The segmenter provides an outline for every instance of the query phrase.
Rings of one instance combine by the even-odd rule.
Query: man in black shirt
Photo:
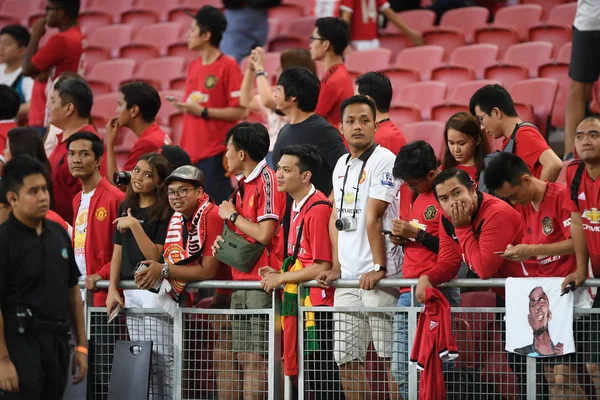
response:
[[[68,331],[73,326],[77,345],[73,360],[74,383],[81,383],[87,372],[87,341],[85,332],[82,301],[78,285],[79,274],[68,234],[60,225],[45,219],[50,200],[45,167],[38,161],[26,156],[17,156],[7,163],[3,177],[3,183],[7,199],[12,209],[8,221],[0,226],[0,396],[4,392],[17,392],[11,398],[32,400],[43,399],[62,399],[66,384],[69,362]]]

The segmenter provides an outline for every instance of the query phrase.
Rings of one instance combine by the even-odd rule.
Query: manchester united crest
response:
[[[552,220],[548,217],[544,217],[542,221],[542,231],[546,236],[550,235],[553,231],[553,225]]]
[[[204,85],[207,89],[211,89],[215,87],[217,83],[217,77],[214,75],[210,75],[206,77]]]
[[[100,222],[105,220],[108,214],[106,209],[103,207],[101,207],[97,209],[95,215],[97,220],[100,221]]]
[[[433,205],[431,205],[427,207],[424,213],[424,216],[426,220],[431,220],[435,218],[437,214],[437,210],[435,206]]]

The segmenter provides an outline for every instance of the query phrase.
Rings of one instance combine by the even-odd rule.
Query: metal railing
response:
[[[254,364],[258,369],[267,368],[266,379],[256,379],[254,398],[292,399],[293,386],[290,379],[283,380],[282,354],[281,295],[279,290],[273,294],[271,307],[253,310],[198,308],[179,308],[173,318],[161,309],[125,309],[120,320],[109,329],[105,309],[85,306],[87,332],[93,347],[91,353],[102,356],[92,362],[92,384],[97,391],[95,398],[105,398],[115,339],[153,339],[154,363],[151,378],[151,399],[192,399],[243,398],[245,380],[234,367],[232,321],[237,328],[264,326],[259,343],[266,341],[264,358]],[[396,399],[398,391],[404,391],[406,399],[417,400],[420,375],[415,367],[404,364],[411,351],[421,307],[377,307],[354,309],[335,307],[300,307],[298,315],[298,358],[299,364],[298,399],[336,399],[345,398]],[[600,323],[580,327],[585,334],[582,356],[561,362],[557,357],[551,362],[509,354],[504,351],[504,309],[488,305],[484,307],[453,307],[453,330],[459,349],[459,358],[443,366],[449,398],[484,399],[537,399],[548,393],[549,398],[600,398],[600,373],[594,364],[600,356],[593,330],[600,327]],[[343,367],[343,372],[325,353],[330,350],[326,342],[335,347],[335,324],[342,324],[341,317],[359,313],[394,322],[392,332],[385,332],[384,339],[375,344],[364,328],[359,329],[364,340],[360,345],[366,350],[366,357],[355,369]],[[262,290],[259,282],[207,281],[188,285],[188,289]],[[306,340],[304,326],[306,312],[315,312],[317,336],[325,345],[316,354],[305,349]],[[459,279],[441,286],[484,289],[504,286],[504,279],[477,280]],[[378,289],[416,286],[416,279],[384,279],[377,284]],[[403,350],[399,350],[394,343],[400,341],[394,335],[399,315],[407,327],[407,338],[403,340]],[[358,280],[340,280],[332,284],[337,288],[358,288]],[[377,345],[393,349],[393,359],[378,357]],[[576,310],[577,314],[597,316],[596,309]],[[600,287],[600,279],[587,279],[585,286]],[[137,289],[132,281],[121,282],[122,289]],[[400,378],[403,373],[409,378],[406,386],[399,385]],[[98,281],[97,288],[108,288],[108,281]],[[305,287],[318,286],[314,281],[301,285]],[[352,392],[357,388],[368,392]]]

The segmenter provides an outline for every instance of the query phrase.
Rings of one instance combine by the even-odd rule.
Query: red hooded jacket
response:
[[[109,183],[106,178],[102,178],[90,200],[85,248],[86,268],[86,275],[99,274],[104,281],[110,279],[110,265],[113,252],[113,244],[112,239],[115,227],[112,222],[119,217],[118,213],[119,205],[125,198],[125,193]],[[93,305],[99,307],[106,307],[107,290],[100,290],[94,294]],[[81,200],[82,192],[78,192],[73,199],[73,209],[78,211]],[[75,219],[72,224],[75,226]]]

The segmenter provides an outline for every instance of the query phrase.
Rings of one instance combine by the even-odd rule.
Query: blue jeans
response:
[[[257,46],[264,46],[268,35],[268,31],[269,27],[267,9],[253,9],[248,7],[240,9],[226,9],[224,13],[227,21],[227,28],[224,33],[220,46],[222,52],[235,58],[238,63],[246,56]]]

